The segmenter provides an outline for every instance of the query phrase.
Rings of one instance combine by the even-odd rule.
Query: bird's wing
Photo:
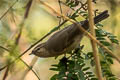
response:
[[[67,47],[73,43],[74,41],[74,39],[72,38],[70,39],[71,36],[70,35],[68,31],[71,31],[69,30],[70,28],[71,27],[66,27],[66,28],[59,31],[49,38],[47,42],[46,43],[48,49],[55,52],[62,53],[65,49]]]

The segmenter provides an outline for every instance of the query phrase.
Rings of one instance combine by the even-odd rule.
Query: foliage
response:
[[[83,47],[84,49],[83,45],[70,52],[70,56],[68,57],[65,56],[60,59],[58,63],[59,64],[54,64],[53,63],[52,68],[49,69],[57,72],[57,74],[54,74],[51,78],[51,80],[99,80],[96,77],[94,70],[95,64],[93,55],[92,53],[94,52],[87,52],[87,53],[82,51]],[[100,62],[101,64],[103,77],[107,78],[105,79],[108,80],[117,80],[116,76],[113,74],[110,68],[110,65],[113,64],[112,56],[107,53],[103,48],[98,45],[98,49],[100,54],[99,53],[100,57]],[[98,39],[103,45],[107,47],[111,50],[112,50],[112,45],[115,44],[119,44],[118,39],[117,41],[116,36],[113,35],[113,34],[102,29],[103,28],[103,24],[100,23],[96,24],[96,30],[95,28],[96,34],[97,41]],[[78,9],[77,8],[73,14],[74,16],[70,17],[74,20],[77,21],[76,18],[80,16],[78,15],[82,15],[86,20],[88,16],[88,14],[85,8],[86,7],[86,3],[82,3],[82,2],[75,0],[77,1],[70,0],[66,0],[66,3],[64,3],[72,9],[75,9],[73,8],[77,6],[81,3],[85,5],[80,6]],[[95,0],[92,2],[96,3],[96,1]],[[89,63],[90,65],[87,64]],[[95,13],[96,15],[96,12]]]
[[[73,54],[69,57],[68,58],[64,57],[60,60],[58,64],[52,65],[54,67],[49,69],[51,70],[60,72],[57,74],[55,74],[52,78],[51,76],[51,80],[57,80],[55,79],[62,80],[66,79],[69,80],[80,80],[78,79],[84,80],[88,80],[86,79],[91,80],[97,80],[97,78],[96,78],[94,73],[89,70],[92,68],[88,67],[88,65],[84,62],[89,59],[85,56],[87,56],[86,54],[82,52],[82,47],[78,48],[77,48],[72,52],[70,53]]]

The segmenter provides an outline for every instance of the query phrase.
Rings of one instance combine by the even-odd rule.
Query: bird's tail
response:
[[[101,21],[107,18],[108,16],[109,18],[108,10],[106,10],[94,18],[94,23],[96,24]]]
[[[94,24],[96,24],[105,19],[109,17],[108,10],[106,10],[104,11],[95,17],[94,18]],[[87,30],[89,27],[89,25],[88,20],[84,20],[86,21],[83,21],[82,26],[85,27],[83,28]]]

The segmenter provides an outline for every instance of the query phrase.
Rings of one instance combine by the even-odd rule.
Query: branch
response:
[[[104,80],[102,78],[102,74],[100,62],[99,55],[97,49],[97,43],[96,45],[95,41],[91,40],[93,52],[94,57],[96,65],[96,71],[98,79],[99,80]],[[89,17],[88,15],[89,19],[89,24],[91,33],[95,38],[96,33],[95,35],[94,24],[92,10],[92,1],[91,0],[87,0],[88,8],[88,13]]]

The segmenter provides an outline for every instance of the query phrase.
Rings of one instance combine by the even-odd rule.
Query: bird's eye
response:
[[[37,48],[37,50],[40,50],[40,48]]]

